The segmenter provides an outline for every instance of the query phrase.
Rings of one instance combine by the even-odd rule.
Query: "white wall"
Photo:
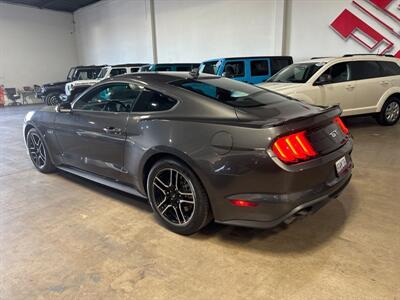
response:
[[[159,62],[194,62],[221,56],[272,55],[292,55],[296,61],[316,56],[324,56],[341,55],[347,53],[369,53],[366,49],[353,40],[345,41],[330,28],[330,24],[344,9],[348,9],[397,43],[397,51],[400,46],[400,39],[389,34],[373,19],[363,14],[352,4],[352,0],[154,0],[156,49]],[[152,32],[150,6],[150,0],[105,0],[84,8],[75,13],[77,40],[81,63],[114,63],[152,61]],[[358,1],[399,32],[399,24],[394,22],[363,0]],[[393,8],[394,12],[400,0],[394,0]]]
[[[391,35],[377,21],[360,11],[356,6],[352,4],[352,0],[289,0],[287,14],[286,18],[288,26],[287,31],[287,45],[286,52],[295,57],[296,60],[301,60],[315,56],[333,56],[342,55],[348,53],[369,53],[366,49],[354,40],[344,40],[329,27],[331,23],[344,9],[348,9],[354,14],[393,41],[397,41],[397,46],[400,47],[399,38]],[[359,0],[358,2],[388,24],[400,32],[400,26],[365,1]]]
[[[4,84],[7,87],[20,87],[30,85],[56,81],[65,79],[68,71],[71,66],[76,65],[78,61],[73,32],[73,19],[71,14],[63,13],[47,10],[42,10],[34,8],[22,6],[18,6],[0,3],[0,84]]]
[[[79,60],[82,64],[111,64],[135,62],[152,62],[151,28],[148,1],[144,0],[106,0],[81,9],[74,14]]]
[[[242,56],[274,54],[275,12],[275,1],[255,0],[240,1],[236,0],[204,0],[200,1],[162,0],[155,0],[155,13],[158,62],[196,62],[211,58],[229,56]]]

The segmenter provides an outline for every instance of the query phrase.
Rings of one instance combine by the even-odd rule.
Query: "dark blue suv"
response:
[[[290,56],[262,56],[258,57],[242,57],[222,58],[207,60],[200,65],[200,73],[205,73],[223,76],[248,83],[255,84],[260,83],[268,79],[280,70],[293,63],[293,58]]]

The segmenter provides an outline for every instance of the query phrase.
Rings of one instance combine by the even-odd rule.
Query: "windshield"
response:
[[[276,103],[276,97],[271,97],[272,93],[262,88],[226,78],[205,78],[203,79],[199,78],[197,79],[190,79],[180,80],[170,83],[174,85],[201,95],[224,103],[236,107],[250,107],[263,106],[269,104]],[[279,97],[279,101],[290,101],[283,97]]]
[[[204,73],[216,75],[219,67],[220,63],[219,61],[212,61],[208,62],[205,62],[201,64],[199,72],[202,73]]]
[[[67,76],[67,80],[72,80],[73,75],[75,71],[75,68],[71,68],[69,71],[68,75]]]
[[[294,64],[290,65],[279,72],[269,79],[268,82],[273,82],[296,83],[304,83],[308,81],[325,63],[300,63],[298,64]]]
[[[102,68],[98,76],[97,75],[97,79],[101,79],[106,77],[105,76],[107,75],[107,72],[109,68],[105,67],[103,68]]]

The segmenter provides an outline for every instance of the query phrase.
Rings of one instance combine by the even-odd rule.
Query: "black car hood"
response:
[[[242,121],[246,121],[266,126],[275,126],[295,120],[311,117],[322,113],[329,109],[328,107],[317,106],[293,99],[286,99],[278,101],[271,101],[271,103],[262,106],[248,107],[236,107],[237,118]]]
[[[62,81],[60,82],[56,82],[44,84],[43,87],[49,87],[57,85],[64,85],[70,81]]]

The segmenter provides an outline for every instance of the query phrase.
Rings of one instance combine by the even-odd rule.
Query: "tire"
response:
[[[149,173],[147,181],[147,191],[150,203],[152,207],[156,217],[164,227],[176,233],[184,235],[190,235],[195,233],[208,224],[212,218],[208,197],[206,191],[197,177],[187,166],[182,163],[172,159],[164,159],[155,163]]]
[[[45,100],[45,103],[49,106],[54,106],[58,104],[59,102],[59,98],[60,94],[56,92],[52,92],[54,93],[50,93],[46,96]]]
[[[43,173],[50,173],[55,171],[56,169],[54,165],[51,160],[48,150],[41,136],[38,131],[34,128],[29,130],[26,138],[26,142],[30,157],[34,165],[37,170]]]
[[[389,126],[393,125],[397,123],[400,117],[400,99],[394,96],[392,96],[388,98],[388,99],[384,104],[380,112],[377,117],[377,122],[381,125],[385,126]]]

